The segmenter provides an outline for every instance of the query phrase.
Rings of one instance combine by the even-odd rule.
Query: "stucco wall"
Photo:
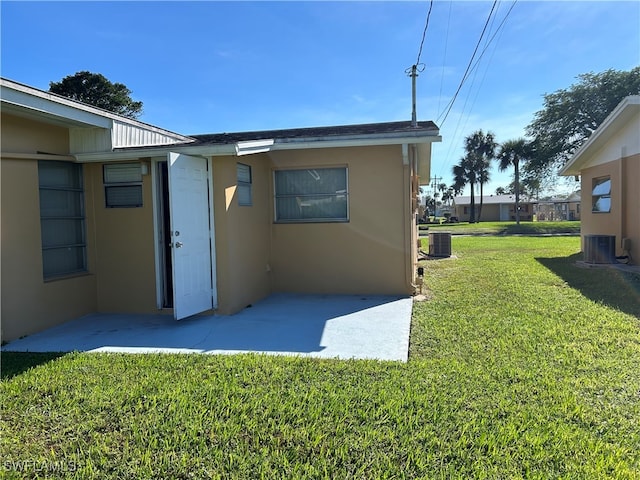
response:
[[[273,224],[271,249],[273,284],[274,291],[345,294],[409,294],[407,283],[407,258],[411,234],[405,221],[408,209],[404,197],[409,198],[408,171],[403,165],[400,146],[348,148],[272,152],[270,156],[274,169],[296,168],[304,165],[313,168],[348,165],[349,199],[349,223],[323,223]],[[270,217],[273,222],[273,186],[271,182],[270,205]]]
[[[43,123],[12,115],[3,114],[1,118],[1,126],[0,130],[1,136],[0,144],[2,148],[2,153],[43,153],[65,155],[69,153],[69,136],[68,129]]]
[[[631,238],[632,243],[631,255],[636,265],[640,260],[640,192],[638,188],[640,181],[640,154],[587,168],[581,171],[582,183],[581,232],[584,240],[584,234],[616,235],[616,255],[622,255],[621,243],[623,238]],[[607,213],[592,213],[592,197],[593,179],[605,176],[611,176],[611,211]]]
[[[268,295],[271,291],[271,280],[269,255],[270,245],[269,198],[269,181],[270,175],[269,160],[266,156],[258,154],[239,157],[217,157],[213,158],[215,236],[217,288],[218,294],[218,312],[222,314],[234,313]],[[237,196],[237,162],[251,166],[253,206],[239,206]]]
[[[625,194],[627,199],[626,201],[625,220],[625,230],[624,235],[632,239],[632,246],[631,255],[633,259],[633,263],[637,265],[640,264],[640,172],[640,153],[625,159],[623,176],[626,180]]]
[[[103,178],[103,164],[86,164],[85,174],[92,187],[91,207],[95,218],[94,229],[87,233],[94,238],[97,252],[95,270],[97,277],[97,309],[101,312],[151,313],[157,311],[152,183],[150,174],[143,176],[143,206],[135,208],[106,208]]]
[[[89,238],[87,245],[89,273],[68,278],[44,281],[43,277],[38,180],[38,161],[22,159],[15,160],[4,157],[0,162],[1,190],[1,287],[1,305],[2,339],[8,341],[92,312],[96,310],[96,277],[92,273],[94,247]],[[87,184],[85,175],[85,195],[91,197],[91,186]],[[87,211],[86,220],[89,229],[93,221],[91,213]]]

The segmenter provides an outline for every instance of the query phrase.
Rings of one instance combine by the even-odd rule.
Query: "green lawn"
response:
[[[580,234],[580,221],[532,222],[523,222],[518,225],[514,222],[482,222],[471,224],[467,222],[448,224],[438,224],[420,225],[419,228],[422,233],[429,231],[448,231],[455,235],[463,234],[470,235],[481,235],[538,234]]]
[[[370,479],[461,478],[577,478],[640,479],[640,277],[604,269],[581,269],[573,265],[579,250],[578,237],[454,237],[454,259],[425,261],[430,301],[415,303],[409,364],[368,361],[332,361],[252,355],[227,356],[86,354],[54,355],[2,354],[0,441],[0,476],[20,478],[39,476],[90,478],[365,478]]]

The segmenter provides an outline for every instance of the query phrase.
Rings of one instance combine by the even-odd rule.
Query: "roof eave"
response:
[[[406,131],[401,134],[387,134],[367,136],[323,137],[296,139],[275,139],[272,145],[261,149],[255,153],[266,153],[270,151],[323,148],[357,147],[410,144],[424,144],[441,141],[442,137],[434,132],[433,134],[418,134],[406,135]],[[119,149],[111,152],[76,154],[77,161],[85,163],[123,160],[128,159],[164,156],[168,151],[198,156],[238,156],[238,144],[244,142],[232,142],[234,143],[201,145],[181,144],[144,148],[136,147]]]
[[[602,123],[591,135],[583,145],[578,149],[567,163],[558,171],[558,175],[563,176],[572,176],[579,175],[583,164],[588,160],[590,152],[600,148],[601,144],[607,140],[605,133],[611,128],[615,128],[619,122],[624,122],[635,113],[633,112],[640,110],[640,95],[632,95],[624,98],[605,119]]]

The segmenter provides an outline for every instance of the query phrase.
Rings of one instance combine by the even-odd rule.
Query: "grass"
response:
[[[37,475],[65,478],[346,478],[394,479],[435,478],[640,478],[640,278],[604,269],[579,269],[572,264],[580,243],[577,237],[454,237],[453,248],[457,258],[424,262],[431,300],[414,304],[409,364],[368,361],[337,361],[251,355],[225,356],[168,355],[71,354],[56,358],[3,353],[0,419],[0,476],[20,478]],[[18,367],[25,360],[32,366],[27,371]],[[606,299],[597,292],[606,287]]]
[[[466,222],[451,224],[438,224],[420,225],[420,230],[424,233],[427,231],[448,231],[455,235],[465,234],[466,235],[506,235],[519,234],[523,235],[550,234],[573,234],[578,235],[580,232],[580,221],[564,221],[548,222],[521,222],[519,226],[514,222],[483,222],[470,224]]]

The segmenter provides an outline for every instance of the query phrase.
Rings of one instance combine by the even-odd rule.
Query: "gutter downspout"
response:
[[[417,170],[417,157],[416,146],[413,144],[402,144],[403,168],[405,172],[403,176],[404,204],[405,212],[404,216],[405,220],[404,233],[405,257],[405,280],[406,290],[411,294],[415,293],[417,286],[414,282],[414,257],[413,253],[416,240],[413,230],[413,221],[415,214],[413,206],[414,199],[413,182],[413,175]]]

